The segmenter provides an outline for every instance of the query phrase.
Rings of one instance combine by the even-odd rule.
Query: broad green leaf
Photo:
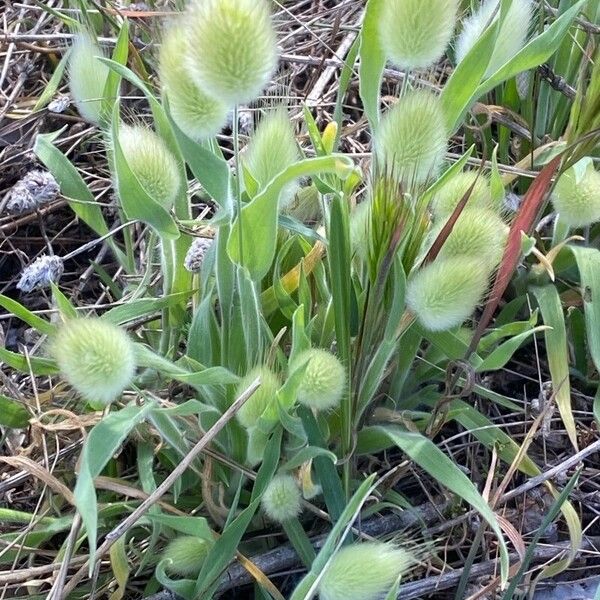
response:
[[[231,196],[230,192],[231,178],[230,168],[226,161],[211,150],[208,144],[196,143],[186,136],[173,122],[173,129],[182,153],[193,174],[205,190],[220,207],[227,210],[231,210]]]
[[[541,287],[532,287],[531,290],[535,296],[539,306],[544,324],[550,328],[545,331],[546,350],[552,382],[553,391],[560,414],[572,444],[577,450],[578,446],[576,427],[571,404],[571,392],[569,374],[569,359],[566,330],[562,305],[557,289],[553,284]]]
[[[545,62],[559,47],[575,18],[587,0],[579,0],[559,17],[539,35],[534,38],[506,64],[480,85],[475,94],[475,100],[493,89],[501,83],[524,71],[534,68]]]
[[[45,335],[51,335],[56,331],[56,326],[48,321],[37,316],[24,306],[18,302],[4,295],[0,294],[0,306],[19,319],[35,329],[39,332]]]
[[[228,254],[233,262],[246,268],[253,280],[259,281],[265,276],[272,264],[276,250],[278,215],[278,200],[281,191],[286,184],[300,177],[311,176],[320,173],[332,173],[343,179],[347,177],[354,169],[351,159],[341,155],[304,159],[292,165],[273,179],[260,194],[242,208],[241,213],[233,224],[227,245]]]
[[[119,96],[119,89],[121,82],[121,75],[116,71],[111,69],[108,73],[102,99],[102,114],[107,126],[110,122],[112,111],[116,100]],[[126,65],[127,63],[129,47],[129,25],[126,19],[121,24],[119,33],[112,55],[112,60],[116,63]]]
[[[77,170],[61,151],[56,148],[52,142],[56,138],[56,133],[49,134],[39,134],[36,138],[33,150],[40,160],[52,174],[59,184],[62,194],[66,197],[70,207],[77,216],[83,221],[96,233],[101,236],[105,235],[109,231],[100,208],[94,197]]]
[[[4,362],[8,366],[21,372],[27,374],[31,373],[36,376],[47,375],[52,375],[58,373],[58,368],[53,360],[31,356],[25,356],[21,354],[10,351],[0,346],[0,363]]]
[[[584,309],[588,346],[590,354],[596,368],[600,371],[600,251],[596,248],[590,248],[569,245],[568,247],[575,257],[580,275],[581,287]]]
[[[152,521],[166,526],[175,531],[191,536],[201,538],[210,542],[214,541],[214,536],[206,518],[202,517],[169,515],[159,514],[146,515]]]
[[[475,99],[475,95],[488,67],[495,45],[499,22],[498,18],[492,26],[488,27],[484,33],[454,70],[448,81],[444,85],[441,95],[441,101],[449,133],[453,133],[460,127],[466,113]]]
[[[126,548],[126,539],[124,535],[112,545],[109,551],[111,569],[118,587],[110,595],[109,600],[121,600],[125,595],[130,571]]]
[[[368,0],[360,36],[359,91],[363,106],[373,132],[376,133],[379,122],[379,110],[382,79],[386,61],[385,53],[381,46],[378,24],[385,0]]]
[[[52,100],[60,85],[63,75],[68,63],[69,57],[69,50],[63,54],[63,55],[59,63],[56,67],[51,77],[37,101],[32,110],[34,113],[43,108]]]
[[[144,316],[150,315],[161,310],[178,304],[187,299],[193,294],[192,290],[155,298],[141,298],[131,301],[129,300],[121,304],[110,309],[101,316],[100,318],[116,325],[123,325]]]
[[[131,404],[118,411],[112,412],[92,428],[83,446],[78,477],[74,492],[77,508],[80,514],[87,534],[91,556],[96,552],[98,513],[94,480],[117,451],[132,429],[144,420],[154,407],[154,403],[149,402],[141,406]],[[90,561],[90,577],[94,567],[94,561]]]
[[[308,461],[313,459],[318,456],[322,456],[329,459],[335,465],[337,461],[337,456],[332,452],[323,448],[314,446],[306,446],[297,452],[288,460],[282,465],[281,469],[285,471],[293,470],[299,467]]]
[[[467,502],[480,513],[497,535],[500,546],[500,559],[503,582],[507,580],[508,576],[509,560],[506,544],[499,524],[495,514],[479,493],[473,483],[450,458],[440,450],[434,442],[419,433],[406,431],[394,426],[382,426],[374,428],[384,433],[404,452],[417,464],[441,484]]]
[[[28,426],[30,415],[26,408],[19,402],[4,395],[0,394],[0,425],[11,428],[24,428]]]
[[[66,320],[69,319],[75,319],[79,317],[77,311],[72,303],[59,288],[55,283],[51,283],[51,287],[54,303],[58,307],[61,317]]]
[[[547,326],[534,327],[528,331],[519,334],[511,338],[494,349],[476,368],[476,372],[495,371],[503,368],[509,361],[517,350],[526,339],[535,333],[547,330],[551,328]]]

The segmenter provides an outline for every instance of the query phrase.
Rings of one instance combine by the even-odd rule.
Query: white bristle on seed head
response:
[[[118,398],[131,383],[136,370],[136,362],[134,345],[125,331],[115,325],[98,318],[78,318],[69,320],[60,326],[50,345],[50,351],[66,381],[86,400],[98,407],[106,406]]]
[[[437,259],[442,259],[462,256],[476,258],[489,267],[490,271],[496,268],[502,258],[508,235],[509,228],[498,214],[490,209],[473,207],[464,209],[455,223],[452,230],[442,246]],[[429,244],[433,244],[446,224],[446,220],[441,220],[432,229],[428,237]]]
[[[186,17],[188,44],[185,58],[188,71],[198,86],[212,95],[230,104],[241,104],[255,99],[268,82],[275,70],[277,63],[277,44],[269,4],[266,0],[193,0],[189,5]]]
[[[317,348],[313,348],[300,353],[295,357],[290,367],[291,372],[305,365],[305,370],[297,394],[298,402],[314,410],[323,411],[333,409],[339,405],[345,389],[346,371],[339,359],[329,351]]]
[[[198,141],[211,137],[221,131],[227,121],[229,110],[228,104],[220,99],[208,94],[193,81],[186,67],[184,59],[187,47],[186,30],[181,22],[167,30],[161,44],[159,59],[159,70],[162,87],[168,98],[170,112],[173,119],[181,131],[193,140]]]
[[[179,169],[176,160],[163,139],[156,133],[147,127],[139,125],[132,126],[121,124],[119,130],[119,143],[124,156],[130,169],[149,196],[167,209],[171,207],[178,193],[180,185]]]
[[[423,90],[409,91],[402,97],[383,115],[375,142],[377,157],[381,165],[393,165],[393,173],[408,184],[414,183],[419,184],[436,175],[445,156],[447,144],[447,131],[444,116],[439,100],[433,93]]]
[[[198,537],[186,535],[182,535],[170,541],[163,551],[161,559],[166,561],[165,570],[180,576],[185,576],[190,577],[198,574],[210,549],[212,544],[207,540]]]
[[[285,474],[280,474],[275,476],[265,489],[261,501],[263,509],[268,518],[277,523],[282,523],[298,516],[301,511],[301,493],[298,485],[296,481],[291,475]]]
[[[323,600],[380,600],[385,597],[395,583],[401,576],[405,575],[416,562],[415,557],[408,551],[392,543],[375,541],[369,542],[357,543],[343,547],[331,558],[319,583],[319,597]]]
[[[492,75],[517,54],[525,45],[533,15],[533,0],[513,0],[499,31],[496,40],[495,45],[485,76],[488,77]],[[500,16],[500,7],[499,0],[486,0],[477,11],[464,21],[462,32],[457,39],[456,48],[456,59],[459,63],[468,53],[482,35],[487,26]]]
[[[243,155],[243,161],[246,168],[258,184],[259,190],[263,190],[272,179],[297,161],[299,157],[299,153],[292,123],[285,108],[279,107],[262,118],[255,130]],[[291,183],[280,195],[280,203],[286,205],[293,195],[296,185]]]
[[[459,0],[386,0],[382,5],[378,26],[381,45],[388,59],[401,69],[418,69],[430,67],[441,58],[450,40],[455,27]]]
[[[559,214],[561,221],[572,227],[583,227],[591,224],[600,221],[600,173],[594,169],[593,163],[589,162],[583,169],[578,165],[567,170],[558,180],[552,196],[552,201],[554,208]]]
[[[105,87],[109,72],[109,68],[97,58],[104,53],[88,34],[81,34],[75,37],[70,51],[68,64],[69,86],[73,100],[81,116],[89,122],[98,125],[102,119],[102,102]]]
[[[432,331],[445,331],[458,326],[470,316],[487,289],[490,272],[489,266],[484,264],[477,258],[459,256],[442,259],[438,259],[415,272],[408,280],[406,296],[407,306],[416,316],[425,329]]]
[[[264,411],[276,401],[276,394],[280,386],[279,378],[267,366],[257,366],[249,371],[238,384],[236,396],[238,396],[242,393],[259,377],[261,382],[259,387],[241,407],[236,414],[236,418],[241,425],[247,429],[254,428]]]

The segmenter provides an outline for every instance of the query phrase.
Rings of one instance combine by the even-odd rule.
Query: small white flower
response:
[[[33,291],[35,289],[39,289],[49,287],[51,283],[57,283],[64,271],[64,266],[61,258],[56,256],[47,256],[45,255],[38,258],[24,269],[19,280],[16,287],[20,290],[26,293]]]

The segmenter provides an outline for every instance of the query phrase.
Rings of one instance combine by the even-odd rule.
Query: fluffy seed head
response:
[[[382,118],[378,135],[375,141],[377,156],[381,164],[391,164],[398,177],[407,183],[422,183],[437,173],[446,151],[447,137],[445,122],[439,99],[431,93],[424,90],[410,91],[400,99]]]
[[[559,214],[562,221],[572,227],[582,227],[600,220],[600,173],[594,170],[591,163],[578,178],[575,167],[568,169],[559,179],[555,188],[552,200],[555,209]]]
[[[442,57],[454,30],[459,2],[455,0],[386,0],[382,5],[379,27],[380,40],[387,57],[396,65],[403,69],[414,69],[430,67]]]
[[[532,0],[513,0],[498,34],[493,52],[485,76],[491,76],[510,60],[522,49],[526,42],[530,24],[533,16],[533,5]],[[499,0],[486,0],[476,12],[465,20],[462,32],[458,38],[456,46],[456,57],[458,63],[462,60],[475,44],[489,24],[500,16]]]
[[[9,192],[5,207],[8,213],[13,214],[19,214],[36,209],[56,199],[60,191],[60,187],[52,174],[48,172],[39,170],[34,170],[29,172],[14,185]]]
[[[271,403],[275,401],[276,393],[280,386],[278,377],[267,366],[257,366],[248,373],[240,382],[237,389],[237,396],[247,389],[258,376],[261,380],[261,385],[253,394],[242,406],[236,414],[236,418],[243,427],[247,429],[253,428],[265,410]]]
[[[161,45],[159,60],[159,73],[164,92],[168,97],[170,112],[177,126],[191,139],[198,141],[217,134],[223,127],[227,119],[228,107],[226,103],[221,100],[206,93],[192,81],[184,62],[184,57],[187,49],[186,30],[181,26],[176,26],[167,31]]]
[[[212,544],[207,540],[197,537],[184,535],[173,539],[166,547],[162,554],[162,560],[168,561],[165,568],[168,572],[181,576],[194,576],[198,574],[207,555]]]
[[[299,156],[298,148],[291,122],[286,110],[282,108],[278,108],[264,117],[256,128],[244,154],[244,165],[257,182],[260,190],[264,189],[269,182],[277,175],[296,162]],[[291,198],[296,186],[292,184],[282,194],[280,200],[282,204],[286,204]]]
[[[104,55],[102,51],[89,35],[81,34],[76,37],[71,48],[68,65],[69,77],[69,85],[72,97],[81,116],[88,121],[97,125],[101,122],[101,108],[104,90],[109,71],[108,67],[96,57]]]
[[[343,396],[345,381],[345,370],[338,358],[326,350],[315,348],[299,353],[290,366],[292,371],[306,364],[306,369],[298,390],[297,398],[300,403],[313,409],[319,411],[329,410],[337,406]]]
[[[461,256],[476,258],[493,270],[499,263],[502,257],[508,234],[509,228],[496,212],[483,208],[465,208],[454,225],[450,234],[444,243],[437,258],[442,259]],[[446,222],[441,220],[432,230],[429,236],[431,244],[437,238]]]
[[[184,258],[184,268],[190,272],[198,272],[201,268],[206,254],[214,243],[213,238],[196,237],[193,241]]]
[[[323,600],[379,600],[385,596],[400,576],[406,574],[415,561],[414,557],[409,552],[390,543],[378,542],[365,542],[344,547],[336,553],[327,567],[319,585],[319,597]]]
[[[16,286],[20,290],[26,293],[33,291],[35,289],[42,289],[48,287],[53,283],[57,283],[64,272],[64,265],[61,258],[53,255],[52,256],[42,255],[24,269]]]
[[[277,54],[276,37],[270,13],[269,5],[266,0],[193,0],[186,16],[188,41],[186,57],[188,71],[198,86],[215,97],[231,104],[245,103],[255,98],[270,79],[277,64]]]
[[[451,258],[439,259],[419,270],[410,278],[407,286],[406,299],[407,305],[427,330],[434,331],[448,330],[459,325],[469,317],[485,292],[488,284],[489,267],[476,258],[460,256]]]
[[[498,213],[500,209],[500,205],[495,205],[492,198],[489,181],[487,177],[481,173],[478,177],[477,171],[468,171],[459,173],[449,179],[435,194],[432,204],[432,210],[436,219],[445,219],[452,213],[463,197],[469,190],[474,183],[474,186],[468,200],[465,208],[476,208],[496,210]]]
[[[70,320],[60,326],[50,346],[50,352],[56,361],[65,380],[83,397],[95,406],[105,406],[114,401],[131,384],[136,368],[133,343],[125,332],[117,326],[97,318],[81,318]]]
[[[130,126],[121,124],[119,132],[119,141],[121,148],[129,167],[149,196],[168,209],[173,204],[179,189],[179,170],[175,159],[162,138],[149,128],[138,125]]]
[[[298,516],[301,511],[301,492],[295,480],[291,475],[283,474],[279,474],[274,477],[267,487],[261,499],[262,507],[268,518],[277,523],[281,523]]]

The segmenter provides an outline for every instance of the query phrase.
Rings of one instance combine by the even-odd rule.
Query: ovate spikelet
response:
[[[365,542],[344,547],[335,554],[327,566],[319,584],[319,596],[321,600],[382,600],[400,577],[406,574],[415,561],[414,556],[407,551],[390,543],[378,542]]]
[[[95,318],[80,318],[70,320],[60,326],[57,333],[50,346],[50,353],[56,361],[63,377],[80,395],[94,405],[99,406],[107,405],[117,399],[130,384],[135,372],[134,345],[126,333],[120,328],[105,321]]]
[[[489,267],[479,259],[460,256],[437,260],[420,269],[410,277],[407,287],[406,298],[407,305],[426,329],[432,331],[444,331],[458,326],[470,316],[485,292],[488,284]]]
[[[488,209],[474,208],[465,208],[454,225],[451,232],[445,241],[438,255],[438,259],[465,256],[479,259],[492,270],[498,265],[502,257],[508,234],[509,228],[497,213]],[[439,221],[432,230],[428,238],[432,244],[445,225],[445,221]]]
[[[301,492],[294,478],[290,475],[284,474],[280,474],[275,476],[268,485],[261,499],[262,507],[268,518],[277,523],[282,523],[298,516],[301,511]]]
[[[522,49],[526,42],[530,24],[533,14],[533,4],[531,0],[513,0],[495,41],[495,46],[485,76],[489,77],[496,72]],[[456,55],[457,63],[461,61],[478,40],[488,25],[500,16],[499,0],[487,0],[472,16],[465,20],[463,28],[456,45]]]
[[[447,136],[443,113],[438,98],[431,93],[423,90],[407,92],[382,118],[377,138],[375,142],[378,158],[382,164],[393,164],[394,171],[405,183],[421,183],[437,173],[446,151]]]
[[[298,160],[299,154],[292,124],[286,110],[281,108],[272,111],[262,119],[253,134],[244,155],[244,163],[246,168],[258,184],[260,192],[276,176]],[[280,202],[285,205],[293,194],[295,185],[287,186],[280,196]]]
[[[261,385],[243,405],[236,414],[236,418],[244,428],[249,429],[255,426],[258,420],[267,407],[276,400],[276,393],[280,386],[278,377],[267,367],[263,366],[258,366],[251,370],[241,381],[238,386],[236,397],[243,393],[259,376],[261,380]]]
[[[194,576],[198,574],[207,555],[211,547],[211,543],[204,539],[188,535],[175,538],[167,545],[162,554],[162,559],[167,561],[165,567],[166,571],[181,576]]]
[[[466,207],[472,208],[493,209],[495,208],[491,193],[489,182],[486,176],[475,171],[466,171],[453,176],[440,188],[435,193],[432,205],[432,209],[436,219],[445,219],[452,213],[463,197],[471,188],[472,184],[475,184],[469,196]],[[498,204],[495,212],[499,212],[500,208]]]
[[[190,5],[186,17],[188,42],[186,56],[188,70],[198,86],[212,95],[232,105],[247,102],[256,97],[269,80],[275,69],[277,62],[276,37],[271,18],[269,5],[266,0],[193,0]]]
[[[338,358],[328,351],[321,349],[310,349],[298,354],[290,366],[292,371],[306,364],[306,369],[298,390],[297,398],[300,403],[313,409],[319,411],[327,410],[336,407],[339,403],[343,395],[345,383],[345,370]]]
[[[459,0],[386,0],[382,5],[379,22],[380,41],[386,55],[394,64],[403,69],[426,68],[431,66],[441,58],[449,42],[454,30]]]
[[[575,168],[570,168],[560,177],[555,188],[552,200],[555,209],[559,214],[562,221],[572,227],[578,227],[585,226],[600,220],[600,175],[590,164],[577,180]]]
[[[142,126],[129,126],[121,124],[119,134],[119,141],[121,148],[129,167],[145,191],[155,200],[168,209],[173,204],[179,189],[179,170],[175,159],[162,138],[149,128]]]
[[[216,134],[222,129],[227,119],[228,107],[224,102],[207,94],[192,81],[185,66],[184,59],[187,46],[185,34],[186,32],[180,25],[168,30],[161,44],[159,63],[160,78],[164,91],[168,97],[170,112],[177,126],[190,138],[198,141]]]
[[[69,86],[73,100],[81,116],[88,121],[97,125],[101,122],[101,109],[105,86],[109,71],[108,67],[96,57],[103,56],[103,52],[88,35],[82,34],[76,37],[71,48],[68,65],[69,79]]]

